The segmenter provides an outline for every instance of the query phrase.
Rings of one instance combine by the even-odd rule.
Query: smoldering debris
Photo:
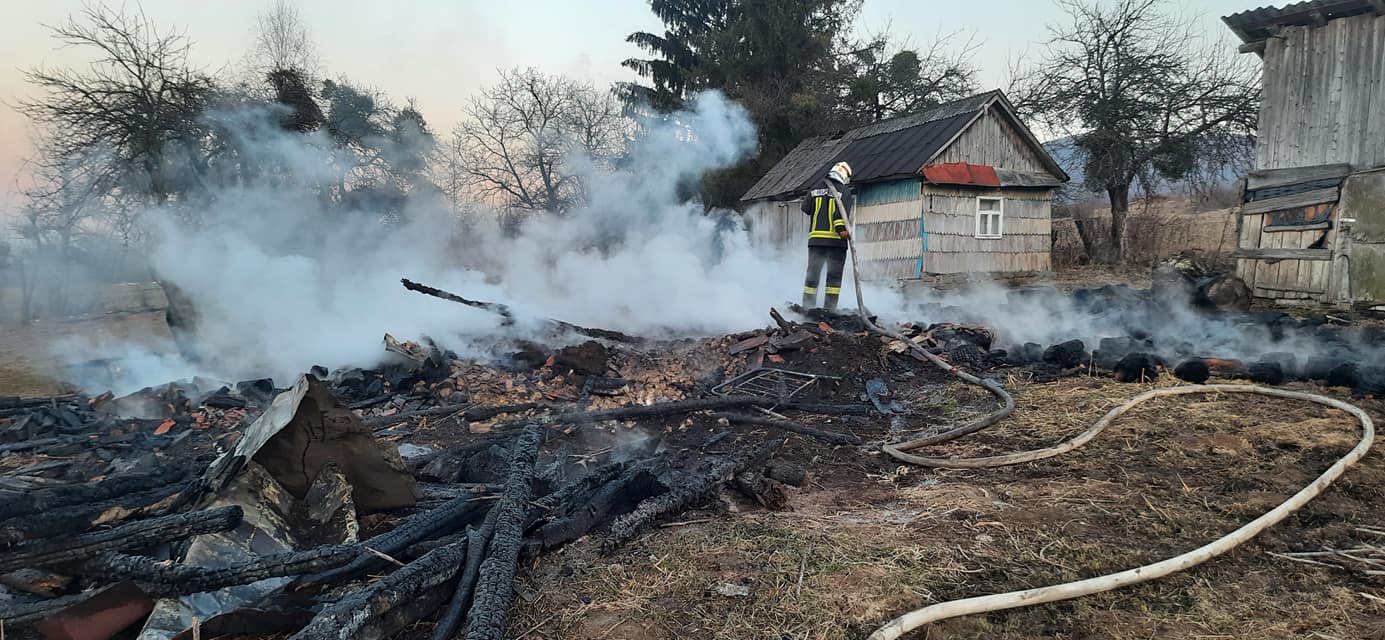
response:
[[[0,570],[27,570],[35,593],[0,597],[0,617],[14,633],[39,625],[84,624],[107,605],[129,612],[111,627],[143,624],[145,638],[188,638],[194,616],[213,629],[247,629],[313,639],[344,624],[380,638],[424,619],[492,637],[503,628],[516,563],[589,536],[612,549],[690,511],[722,513],[730,509],[789,509],[811,476],[863,463],[859,447],[877,436],[905,434],[934,419],[925,396],[950,383],[946,373],[917,360],[913,346],[851,330],[860,319],[831,313],[781,314],[773,309],[763,328],[707,339],[595,340],[560,327],[536,341],[499,340],[485,358],[465,357],[432,340],[372,340],[385,365],[313,370],[285,389],[264,377],[234,383],[197,378],[153,387],[125,396],[76,394],[0,402],[0,543],[8,548]],[[1110,326],[1126,333],[1105,336],[1044,340],[1036,333],[1011,333],[1004,324],[968,324],[958,310],[929,309],[963,321],[903,324],[900,337],[980,375],[1108,375],[1125,382],[1148,382],[1167,369],[1192,382],[1234,376],[1269,384],[1314,377],[1367,393],[1385,381],[1380,368],[1358,360],[1300,356],[1292,348],[1305,344],[1354,344],[1371,336],[1369,328],[1259,314],[1205,312],[1198,318],[1215,326],[1267,332],[1259,358],[1241,360],[1222,350],[1235,341],[1195,345],[1186,333],[1157,331],[1139,315],[1166,304],[1148,290],[1111,289],[1074,292],[1067,326]],[[1022,305],[1059,305],[1057,294],[1016,293]]]

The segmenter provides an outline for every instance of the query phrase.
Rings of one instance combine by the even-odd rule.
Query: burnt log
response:
[[[523,540],[523,531],[529,520],[529,502],[532,494],[535,465],[545,429],[536,423],[525,428],[514,450],[510,469],[501,498],[495,509],[494,531],[486,550],[486,558],[482,563],[464,634],[465,640],[501,640],[504,634],[506,617],[514,594],[514,575]]]
[[[1116,380],[1123,383],[1150,382],[1156,379],[1159,373],[1159,360],[1149,353],[1129,353],[1120,359],[1113,369],[1114,376]]]
[[[777,511],[787,508],[789,496],[784,484],[753,471],[744,471],[736,474],[732,480],[732,485],[738,492],[760,504],[764,508]]]
[[[667,514],[682,511],[711,495],[731,476],[750,467],[761,464],[784,444],[786,439],[781,437],[761,444],[740,454],[719,459],[712,462],[704,473],[677,484],[668,491],[643,501],[630,513],[620,517],[613,522],[609,538],[606,543],[607,547],[617,546],[629,541],[655,520]]]
[[[1052,363],[1064,369],[1068,369],[1085,364],[1089,358],[1084,343],[1080,340],[1071,340],[1063,343],[1053,345],[1044,351],[1042,358],[1044,362]]]
[[[825,430],[812,427],[795,422],[766,416],[722,412],[713,414],[714,418],[725,419],[731,423],[768,427],[797,434],[815,439],[835,445],[857,445],[862,444],[861,439],[853,434]]]
[[[450,640],[454,637],[464,618],[474,595],[479,576],[480,568],[486,555],[485,550],[494,532],[496,510],[492,510],[480,529],[468,528],[465,534],[468,546],[476,552],[468,554],[460,577],[446,609],[435,625],[429,640]]]
[[[666,490],[649,469],[650,465],[646,463],[629,469],[580,501],[568,503],[566,513],[544,518],[541,525],[532,532],[526,545],[526,552],[532,554],[557,547],[585,535],[614,513],[622,513],[634,505],[656,493]]]
[[[1349,388],[1356,388],[1360,383],[1360,368],[1354,363],[1341,363],[1331,368],[1325,377],[1325,383],[1329,386],[1333,386]]]
[[[188,476],[186,470],[175,467],[157,469],[147,474],[132,474],[113,476],[97,483],[40,489],[36,489],[11,498],[0,501],[0,521],[20,516],[30,515],[70,506],[106,500],[130,494],[149,490],[179,482]]]
[[[596,341],[588,341],[581,344],[561,348],[553,355],[554,368],[562,369],[579,374],[591,376],[601,376],[605,374],[609,365],[609,356],[605,347]]]
[[[308,625],[292,636],[289,640],[333,640],[352,637],[365,626],[366,622],[387,612],[452,579],[460,568],[468,552],[468,544],[463,540],[430,552],[367,587],[344,597],[320,611]]]
[[[804,467],[783,461],[776,460],[767,463],[764,474],[768,477],[788,485],[800,488],[806,484],[808,477],[807,471]]]
[[[105,530],[52,539],[38,540],[12,546],[0,559],[0,573],[22,568],[40,568],[80,562],[108,552],[145,547],[198,535],[226,531],[239,525],[243,516],[242,508],[233,505],[209,510],[166,516],[128,523]]]
[[[162,597],[169,597],[213,591],[232,586],[244,585],[270,578],[301,575],[340,566],[355,558],[362,551],[358,545],[325,545],[307,550],[267,555],[226,567],[210,568],[180,564],[164,564],[153,558],[115,553],[109,553],[73,566],[71,571],[84,577],[111,581],[132,580],[142,584],[145,593]]]
[[[491,312],[501,316],[503,325],[508,326],[514,324],[514,316],[512,310],[505,304],[471,300],[443,290],[413,282],[402,278],[401,282],[406,289]],[[543,319],[558,328],[589,337],[627,343],[641,343],[645,339],[615,331],[585,327],[556,319]]]
[[[515,321],[514,315],[508,306],[503,304],[472,300],[463,297],[446,291],[411,281],[407,279],[401,279],[401,283],[406,289],[445,300],[484,310],[501,316],[503,326],[513,325]]]
[[[13,518],[0,523],[0,545],[17,543],[22,541],[85,532],[98,526],[151,515],[168,509],[179,503],[184,491],[197,492],[197,484],[189,486],[172,486],[157,488],[90,504],[64,507],[29,516]]]
[[[477,421],[486,420],[508,413],[519,413],[539,408],[544,405],[530,402],[511,405],[503,405],[487,407],[452,405],[399,413],[387,416],[381,416],[361,419],[366,427],[376,430],[396,425],[409,420],[425,417],[444,416],[456,414],[468,421]]]
[[[430,616],[446,602],[449,591],[448,586],[444,584],[425,591],[393,608],[386,613],[367,622],[352,639],[355,640],[385,640],[386,638],[409,637],[399,635],[412,628],[417,622]]]
[[[1173,373],[1178,379],[1196,384],[1203,384],[1210,378],[1210,368],[1204,360],[1200,359],[1192,359],[1181,363],[1174,368]]]
[[[463,496],[454,499],[438,508],[411,516],[391,531],[378,535],[361,543],[361,547],[381,554],[390,555],[397,553],[414,544],[439,534],[457,530],[490,506],[488,500]],[[301,578],[287,587],[288,591],[300,591],[351,580],[388,563],[374,552],[361,551],[352,561],[340,567]]]
[[[1272,385],[1281,385],[1285,380],[1284,368],[1278,362],[1270,361],[1258,361],[1248,365],[1241,371],[1241,377],[1257,383]]]

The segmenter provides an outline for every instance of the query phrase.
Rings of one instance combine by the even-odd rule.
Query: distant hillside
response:
[[[1095,199],[1100,196],[1085,189],[1083,154],[1072,137],[1067,137],[1044,143],[1044,147],[1070,176],[1072,188],[1064,190],[1068,198],[1074,200],[1085,200],[1087,195]],[[1214,183],[1217,188],[1235,189],[1245,174],[1243,167],[1251,166],[1253,143],[1250,137],[1245,137],[1245,155],[1241,161],[1222,167],[1214,177]],[[1186,195],[1192,191],[1192,185],[1186,181],[1171,181],[1159,180],[1150,193],[1145,193],[1137,183],[1131,195],[1133,199],[1149,195],[1160,196]]]

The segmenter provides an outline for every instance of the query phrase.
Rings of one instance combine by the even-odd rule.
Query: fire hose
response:
[[[974,422],[930,437],[881,446],[890,457],[912,464],[945,468],[988,468],[1019,464],[1060,455],[1091,441],[1124,413],[1147,400],[1165,396],[1216,393],[1245,393],[1310,402],[1341,410],[1355,417],[1362,427],[1359,443],[1308,485],[1271,510],[1230,533],[1203,546],[1165,560],[1106,575],[1043,587],[949,601],[918,609],[891,620],[869,636],[867,640],[893,640],[924,625],[951,618],[1072,599],[1158,579],[1198,565],[1230,551],[1282,521],[1320,494],[1350,467],[1367,454],[1374,441],[1374,423],[1367,413],[1357,406],[1323,395],[1256,386],[1224,384],[1160,388],[1141,393],[1109,411],[1084,432],[1052,447],[1010,454],[977,458],[927,458],[904,453],[909,450],[950,440],[982,429],[1008,416],[1014,409],[1014,398],[995,381],[982,379],[962,371],[897,332],[877,325],[870,317],[863,300],[855,241],[855,215],[849,217],[851,228],[850,250],[859,316],[868,330],[904,342],[913,352],[969,384],[980,386],[1002,400],[1002,408]],[[845,211],[838,191],[831,189],[839,210]]]

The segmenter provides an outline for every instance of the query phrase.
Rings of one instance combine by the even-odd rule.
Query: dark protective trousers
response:
[[[823,307],[829,310],[835,309],[838,303],[847,251],[847,246],[809,246],[809,256],[802,303],[803,308],[809,309],[817,307],[818,285],[825,269],[826,273],[825,295]]]

